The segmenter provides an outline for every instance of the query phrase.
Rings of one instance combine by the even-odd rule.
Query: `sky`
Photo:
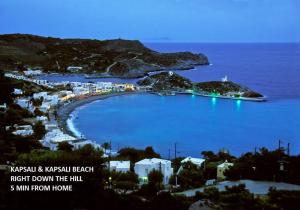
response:
[[[131,39],[136,39],[146,42],[300,42],[300,0],[0,0],[0,34],[17,33],[24,33],[65,38],[79,38],[112,39],[116,38]]]

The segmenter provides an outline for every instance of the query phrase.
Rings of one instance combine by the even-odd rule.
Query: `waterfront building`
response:
[[[218,180],[222,180],[226,179],[226,175],[225,177],[224,172],[234,165],[234,164],[229,162],[226,160],[225,162],[217,166],[217,178]]]
[[[135,89],[135,85],[134,84],[126,83],[125,84],[125,91],[134,91]]]
[[[130,170],[130,161],[110,161],[109,164],[109,170],[111,171],[122,172],[126,173],[124,172],[129,172]]]
[[[94,87],[94,91],[92,92],[99,93],[106,93],[112,91],[112,86],[113,88],[112,82],[97,82],[95,86]]]
[[[23,71],[24,75],[29,76],[35,76],[43,74],[42,73],[42,71],[40,70],[34,70],[28,69],[27,71]]]
[[[86,95],[90,93],[89,88],[84,87],[80,86],[75,87],[73,89],[73,93],[77,96],[82,95]]]
[[[59,93],[60,101],[62,101],[63,102],[68,100],[76,96],[75,95],[72,91],[60,91]]]
[[[156,170],[160,171],[163,175],[163,184],[168,184],[170,178],[173,173],[173,169],[171,166],[171,161],[162,159],[154,158],[150,159],[144,159],[140,161],[135,163],[134,170],[135,172],[138,176],[141,183],[147,183],[148,181],[148,175],[151,171]]]
[[[68,69],[67,70],[72,72],[76,72],[82,70],[83,68],[84,67],[76,66],[70,66],[66,68]]]
[[[135,88],[139,91],[144,91],[145,92],[152,91],[152,86],[148,85],[150,86],[138,86]]]

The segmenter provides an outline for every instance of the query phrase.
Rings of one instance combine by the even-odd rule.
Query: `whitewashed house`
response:
[[[63,102],[68,100],[76,96],[75,95],[72,91],[60,91],[59,95],[60,99],[60,101],[62,101]]]
[[[67,70],[73,72],[79,71],[83,69],[83,67],[77,66],[71,66],[67,67]]]
[[[34,108],[31,101],[29,100],[31,99],[25,98],[19,98],[17,99],[16,99],[15,103],[22,107],[23,108],[24,108],[32,112],[34,111]]]
[[[39,110],[45,113],[46,113],[50,110],[51,106],[52,105],[48,102],[43,102],[41,106],[38,107]]]
[[[34,93],[33,96],[34,99],[39,99],[43,97],[45,100],[46,96],[47,98],[48,92],[41,92],[37,93]]]
[[[89,94],[90,93],[89,88],[78,86],[79,87],[74,87],[73,90],[73,92],[76,96]]]
[[[226,160],[225,162],[217,166],[217,178],[218,180],[222,180],[226,179],[226,175],[225,177],[224,172],[234,165],[234,164],[229,162]]]
[[[83,141],[77,141],[69,142],[72,146],[73,144],[73,149],[79,149],[85,146],[86,145],[91,145],[94,149],[98,149],[102,150],[102,147],[98,144],[97,143],[90,140],[85,140]]]
[[[29,136],[33,134],[33,130],[31,125],[23,125],[19,126],[15,126],[15,129],[17,129],[13,132],[11,132],[15,135],[25,136]]]
[[[205,160],[206,159],[198,158],[193,158],[189,156],[190,157],[187,157],[181,161],[181,165],[182,164],[189,162],[193,163],[195,165],[200,168],[204,162]]]
[[[110,171],[123,172],[125,173],[130,171],[130,161],[110,161],[109,164],[109,169]]]
[[[34,70],[28,69],[27,71],[23,71],[23,73],[27,76],[35,76],[43,74],[42,73],[42,71],[40,70]]]
[[[22,95],[23,93],[24,92],[20,89],[14,88],[14,90],[13,94],[16,95]]]
[[[44,125],[48,122],[48,118],[45,116],[37,116],[36,119],[37,121],[41,121]]]
[[[4,104],[0,104],[0,109],[2,110],[6,110],[7,108],[7,106],[5,102]]]
[[[162,159],[154,158],[150,159],[144,159],[140,161],[135,163],[134,170],[135,172],[138,176],[140,181],[146,183],[148,182],[148,175],[152,170],[156,170],[161,171],[161,172],[163,175],[163,184],[168,184],[170,178],[173,173],[173,169],[171,166],[171,161]]]
[[[112,82],[97,82],[95,86],[95,91],[93,92],[98,93],[103,93],[110,92],[112,89]]]
[[[60,142],[69,141],[73,141],[77,140],[77,139],[69,135],[64,133],[59,129],[54,129],[46,133],[46,135],[45,135],[43,140],[47,142],[49,142],[55,144],[59,143]]]

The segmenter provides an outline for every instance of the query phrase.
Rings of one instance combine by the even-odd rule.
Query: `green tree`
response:
[[[45,127],[41,121],[37,121],[39,122],[36,122],[34,126],[33,125],[34,136],[36,140],[39,140],[43,138],[46,132],[46,131]]]
[[[185,189],[194,188],[202,186],[205,182],[205,180],[203,174],[203,170],[196,165],[190,162],[186,162],[188,163],[183,164],[178,175],[177,176],[178,183],[181,187],[181,189]],[[170,182],[171,184],[175,184],[175,175],[171,177]]]
[[[72,151],[74,146],[67,142],[60,142],[58,145],[58,150],[62,151],[71,152]]]
[[[148,175],[148,185],[155,186],[156,189],[159,190],[163,188],[162,181],[163,183],[163,173],[162,175],[161,171],[157,170],[152,170]]]
[[[45,116],[46,114],[39,109],[37,107],[34,111],[35,116]]]
[[[111,144],[109,142],[105,142],[101,145],[104,150],[104,154],[106,154],[106,151],[109,149],[111,149]]]

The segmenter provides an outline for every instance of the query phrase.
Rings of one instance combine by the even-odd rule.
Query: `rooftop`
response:
[[[137,162],[134,164],[149,165],[155,164],[157,163],[161,163],[166,164],[171,163],[171,161],[163,159],[155,158],[151,158],[153,159],[144,159]]]

